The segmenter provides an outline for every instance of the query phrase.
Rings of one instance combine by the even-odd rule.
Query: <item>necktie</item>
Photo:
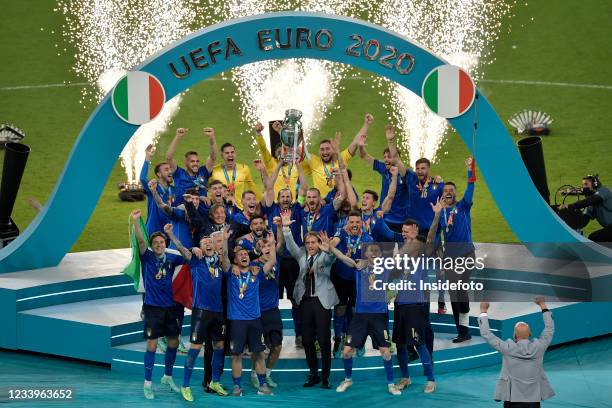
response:
[[[311,281],[310,290],[311,288],[311,296],[313,296],[314,298],[315,292],[315,279],[313,267],[314,261],[314,257],[310,257],[308,261],[308,269],[309,277]]]

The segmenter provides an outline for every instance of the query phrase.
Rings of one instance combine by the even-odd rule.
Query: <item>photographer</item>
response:
[[[571,209],[573,210],[586,208],[585,215],[590,219],[596,219],[603,228],[591,233],[588,238],[593,241],[601,243],[606,242],[612,242],[612,193],[608,187],[601,185],[597,175],[587,175],[582,180],[582,192],[587,198],[568,205],[561,205],[559,209]]]

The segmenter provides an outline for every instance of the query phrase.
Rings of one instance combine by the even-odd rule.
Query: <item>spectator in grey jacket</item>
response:
[[[321,381],[321,387],[327,389],[331,388],[329,381],[331,366],[331,322],[332,310],[339,300],[330,278],[331,268],[336,258],[330,252],[330,245],[328,235],[323,232],[308,232],[304,239],[304,248],[299,248],[294,241],[290,226],[295,220],[291,220],[291,214],[289,210],[285,210],[281,214],[283,233],[287,248],[292,256],[297,260],[300,269],[293,293],[293,298],[298,305],[302,318],[302,340],[310,373],[303,387],[312,387]],[[318,375],[318,366],[315,340],[317,338],[320,346],[322,365],[321,379]]]
[[[540,401],[545,400],[555,395],[544,372],[543,365],[543,357],[545,352],[552,340],[554,332],[554,324],[550,310],[546,306],[544,297],[537,297],[534,302],[540,306],[544,322],[544,329],[539,338],[530,339],[531,333],[530,327],[525,322],[519,322],[515,325],[514,338],[504,341],[492,334],[489,328],[487,312],[489,308],[489,302],[481,302],[480,307],[481,313],[478,319],[481,335],[491,346],[502,354],[502,366],[495,392],[494,399],[498,401],[504,401],[504,407],[540,407]]]

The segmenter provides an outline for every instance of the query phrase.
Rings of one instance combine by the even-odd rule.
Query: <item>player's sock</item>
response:
[[[217,349],[213,351],[212,364],[212,382],[219,382],[221,376],[223,371],[224,349]]]
[[[386,375],[388,384],[394,384],[393,367],[393,363],[391,358],[390,357],[388,361],[383,358],[383,362]]]
[[[434,381],[432,361],[431,357],[427,348],[425,344],[420,344],[417,348],[418,353],[422,364],[424,368],[424,371],[428,381]]]
[[[266,376],[265,374],[261,374],[257,373],[257,377],[260,387],[264,385],[265,384],[265,380]]]
[[[400,345],[402,346],[397,346],[397,358],[401,372],[402,378],[409,378],[408,359],[408,355],[407,350],[405,345]]]
[[[152,379],[152,375],[155,359],[155,355],[156,355],[155,351],[148,351],[148,349],[145,353],[144,360],[145,376],[145,380],[150,382]]]
[[[345,379],[350,379],[352,378],[352,374],[353,360],[352,358],[344,358],[343,361],[344,365]]]
[[[233,377],[233,381],[234,385],[239,386],[237,387],[241,387],[241,377]]]
[[[199,353],[199,349],[190,348],[188,352],[186,359],[185,357],[184,370],[183,387],[189,387],[192,374],[195,362]]]
[[[172,376],[173,366],[176,359],[177,349],[177,347],[173,348],[169,347],[168,345],[165,355],[165,375],[170,376]]]

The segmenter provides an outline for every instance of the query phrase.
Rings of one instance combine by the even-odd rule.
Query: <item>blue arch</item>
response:
[[[268,59],[304,58],[323,59],[348,64],[385,77],[400,84],[419,95],[424,78],[431,69],[445,63],[440,57],[394,32],[366,22],[350,18],[318,13],[298,12],[281,12],[230,20],[198,31],[168,46],[136,68],[154,75],[160,80],[165,88],[167,99],[209,77],[237,66]],[[23,233],[10,245],[0,251],[0,272],[5,272],[46,267],[57,265],[79,237],[96,205],[118,155],[138,127],[122,121],[113,111],[111,100],[108,95],[98,106],[84,126],[74,146],[58,182],[44,208]],[[559,243],[584,259],[604,261],[612,259],[611,251],[593,244],[567,227],[555,214],[539,195],[530,178],[505,127],[488,101],[481,95],[478,105],[479,128],[476,146],[472,146],[472,124],[474,104],[466,114],[449,121],[472,152],[476,149],[478,165],[501,212],[519,239],[527,244],[546,243]],[[355,33],[366,39],[376,39],[383,45],[395,46],[401,52],[406,52],[414,57],[414,65],[410,73],[403,74],[376,61],[349,55],[345,50],[354,42],[350,37]],[[311,49],[302,41],[300,48],[276,49],[264,51],[259,48],[257,33],[261,30],[288,29],[305,28],[311,33]],[[192,68],[189,76],[179,80],[169,67],[170,61],[180,68],[181,56],[189,60],[189,53],[200,48],[204,50],[200,54],[205,56],[209,66],[199,69]],[[314,34],[323,28],[333,34],[333,45],[325,50],[325,35],[319,48],[315,47]],[[216,63],[212,63],[207,52],[208,45],[218,40],[222,52],[216,55]],[[230,53],[226,59],[224,47],[230,37],[241,52]],[[87,174],[87,183],[83,183],[83,174]]]

